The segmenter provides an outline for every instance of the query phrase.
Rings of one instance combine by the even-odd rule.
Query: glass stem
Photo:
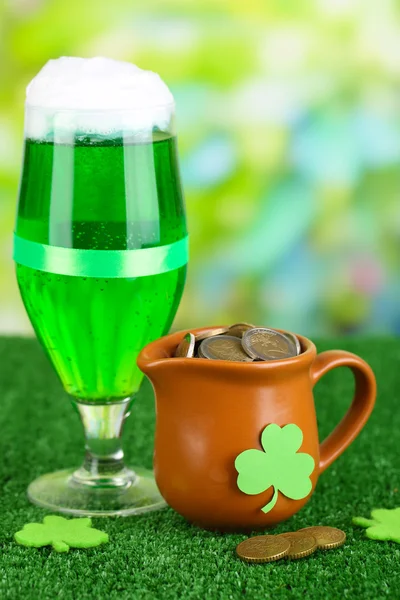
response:
[[[75,483],[94,486],[115,487],[125,486],[132,481],[133,473],[124,467],[124,456],[121,444],[121,435],[124,422],[128,415],[131,398],[127,398],[120,402],[105,404],[85,404],[74,399],[73,402],[79,414],[84,428],[85,438],[85,458],[83,466],[74,473],[73,478]]]

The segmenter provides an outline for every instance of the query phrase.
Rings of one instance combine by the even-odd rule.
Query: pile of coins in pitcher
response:
[[[302,529],[296,532],[292,532],[275,535],[265,535],[252,537],[245,540],[238,545],[236,549],[236,553],[243,561],[253,563],[262,563],[273,562],[284,558],[293,559],[297,559],[304,558],[314,553],[317,549],[328,550],[340,547],[345,543],[346,535],[342,530],[336,528],[323,526],[315,526]]]
[[[286,332],[282,333],[273,329],[259,327],[246,323],[238,323],[228,327],[211,328],[196,335],[192,333],[187,333],[176,349],[174,356],[184,358],[203,358],[213,360],[221,360],[241,362],[269,361],[290,358],[296,356],[301,353],[301,346],[299,340],[294,334]]]

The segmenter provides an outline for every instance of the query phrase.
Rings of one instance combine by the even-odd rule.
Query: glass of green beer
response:
[[[151,472],[140,467],[126,468],[120,439],[123,424],[142,379],[135,359],[145,344],[167,332],[175,315],[184,287],[187,258],[187,230],[178,163],[174,121],[174,100],[168,88],[156,74],[139,69],[131,64],[99,58],[90,59],[64,58],[48,62],[28,87],[25,120],[25,145],[14,244],[17,280],[23,302],[37,336],[82,420],[86,442],[86,454],[83,466],[41,476],[30,484],[27,494],[34,503],[59,512],[90,515],[134,514],[157,509],[164,506]]]

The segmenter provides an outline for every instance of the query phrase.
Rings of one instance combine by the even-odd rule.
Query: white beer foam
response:
[[[166,131],[174,109],[174,100],[170,90],[157,73],[143,70],[131,63],[100,57],[87,59],[75,57],[62,57],[55,60],[49,60],[28,86],[26,92],[27,117],[26,122],[26,136],[42,139],[50,134],[67,138],[76,133],[92,133],[107,136],[120,131],[134,133],[147,131],[155,127]]]

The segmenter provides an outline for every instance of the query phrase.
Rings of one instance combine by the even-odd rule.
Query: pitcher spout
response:
[[[163,374],[172,370],[178,365],[176,364],[179,359],[174,358],[174,354],[177,346],[181,340],[183,336],[182,332],[178,332],[177,334],[159,339],[147,345],[140,353],[137,360],[137,364],[141,370],[150,380],[154,384],[155,380],[160,378]]]

